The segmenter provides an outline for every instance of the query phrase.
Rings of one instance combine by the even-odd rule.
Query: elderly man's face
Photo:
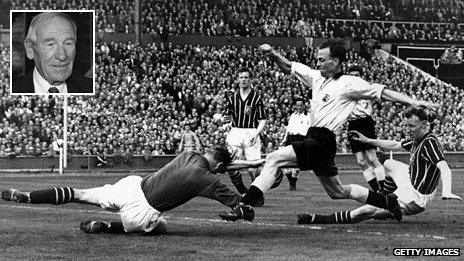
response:
[[[31,59],[33,58],[38,71],[44,79],[52,85],[56,85],[64,83],[71,76],[76,51],[75,46],[76,41],[74,27],[70,22],[60,17],[56,17],[48,23],[37,28],[36,35],[36,42],[33,46],[33,57],[27,56]]]

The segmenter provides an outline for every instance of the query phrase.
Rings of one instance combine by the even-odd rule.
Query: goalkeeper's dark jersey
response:
[[[155,173],[147,176],[143,178],[141,185],[146,198],[150,205],[157,210],[162,212],[167,211],[185,203],[195,197],[199,196],[214,199],[228,206],[234,206],[240,202],[241,196],[235,192],[229,189],[226,185],[221,182],[219,178],[209,171],[208,161],[198,152],[191,151],[182,153],[161,169]]]

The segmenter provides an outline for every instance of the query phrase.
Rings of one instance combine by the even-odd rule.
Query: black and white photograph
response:
[[[410,260],[462,260],[464,243],[464,0],[7,0],[0,0],[0,260]]]
[[[60,10],[56,11],[27,11],[11,11],[11,23],[12,27],[11,38],[11,75],[13,79],[11,83],[11,95],[36,95],[42,94],[82,95],[94,95],[94,75],[92,67],[94,50],[94,40],[93,11],[72,12]]]

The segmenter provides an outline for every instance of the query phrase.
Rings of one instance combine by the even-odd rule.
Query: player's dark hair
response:
[[[413,116],[417,116],[420,121],[424,121],[433,122],[434,118],[428,111],[427,109],[411,107],[405,111],[404,116],[404,117],[409,118],[410,118]]]
[[[251,69],[250,69],[246,67],[241,67],[240,69],[239,67],[237,74],[244,73],[242,72],[247,72],[249,74],[250,78],[253,77],[253,73],[252,73]]]
[[[344,42],[339,40],[335,40],[331,39],[323,43],[319,46],[319,49],[329,48],[330,50],[330,56],[334,58],[338,58],[340,62],[340,64],[346,61],[346,55],[347,51],[344,45]]]
[[[225,166],[232,162],[233,158],[233,157],[227,148],[223,146],[216,145],[211,148],[211,151],[215,160],[219,161],[217,162],[222,162]]]

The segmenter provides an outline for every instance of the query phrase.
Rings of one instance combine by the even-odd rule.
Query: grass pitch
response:
[[[217,202],[202,198],[197,198],[178,208],[164,214],[168,223],[168,234],[158,236],[100,235],[85,234],[79,230],[79,222],[89,219],[117,220],[118,216],[93,206],[75,204],[55,205],[29,205],[0,201],[0,259],[33,259],[156,260],[334,260],[390,260],[393,256],[393,247],[461,247],[461,256],[445,260],[462,260],[464,241],[464,203],[457,201],[444,201],[440,200],[441,186],[426,212],[415,216],[406,216],[402,222],[373,220],[358,224],[302,226],[296,224],[296,215],[302,212],[327,214],[356,208],[359,204],[350,200],[332,200],[326,195],[313,173],[301,173],[296,191],[287,191],[288,184],[285,178],[281,185],[267,193],[265,207],[255,209],[256,217],[253,223],[240,221],[229,223],[220,220],[217,213],[228,208]],[[71,186],[77,188],[88,188],[116,182],[123,174],[94,174],[84,175],[10,174],[0,176],[0,189],[13,187],[23,190],[43,189],[53,186]],[[355,183],[367,186],[359,171],[340,173],[343,184]],[[453,191],[463,197],[464,171],[453,170]],[[227,175],[222,175],[223,181],[232,186]],[[245,182],[250,181],[244,176]]]

